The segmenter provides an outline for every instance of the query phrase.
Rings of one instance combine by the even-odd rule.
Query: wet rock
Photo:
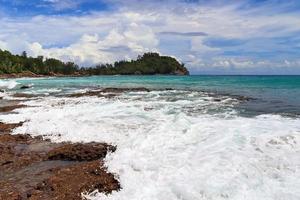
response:
[[[253,98],[245,96],[236,96],[236,99],[240,101],[246,101],[255,100],[255,98]]]
[[[14,105],[12,105],[0,107],[0,112],[10,112],[16,109],[27,107],[26,105],[18,104]]]
[[[52,198],[65,200],[72,199],[82,199],[81,193],[89,193],[97,190],[106,194],[110,193],[114,190],[119,190],[120,186],[118,182],[112,174],[106,172],[103,167],[103,162],[95,161],[91,161],[77,164],[62,168],[53,170],[53,174],[43,182],[37,186],[35,190],[32,194],[32,198],[43,199],[48,198]]]
[[[142,87],[137,87],[139,88],[106,88],[102,89],[102,92],[105,93],[115,93],[130,92],[150,92],[150,90],[146,88]]]
[[[37,95],[22,93],[16,93],[12,95],[13,97],[20,98],[30,98],[37,97]]]
[[[32,87],[28,85],[24,85],[19,88],[21,89],[28,89]]]
[[[10,200],[23,199],[37,200],[42,199],[59,199],[63,200],[76,199],[81,199],[81,193],[86,192],[91,192],[97,189],[101,192],[109,193],[115,190],[119,190],[120,186],[113,174],[108,173],[104,167],[102,159],[104,158],[108,151],[114,151],[116,147],[102,143],[89,143],[85,144],[77,143],[52,143],[48,140],[44,140],[40,137],[32,137],[29,135],[11,135],[3,132],[0,136],[0,199]],[[1,123],[0,128],[3,130],[9,130],[14,127],[18,124],[11,124],[9,125]]]
[[[120,95],[121,93],[128,92],[150,92],[150,90],[146,88],[140,87],[138,88],[104,88],[99,90],[89,91],[82,93],[77,93],[69,95],[69,97],[78,97],[91,96],[95,96],[100,97],[111,98]]]
[[[104,158],[106,155],[107,151],[114,151],[116,147],[102,143],[88,143],[84,144],[79,143],[75,144],[66,144],[49,152],[48,155],[49,160],[57,160],[78,161],[90,161]]]
[[[0,122],[0,134],[7,133],[11,131],[13,129],[22,125],[23,123],[24,122],[9,124],[7,124]]]
[[[107,98],[111,98],[117,96],[117,94],[105,94],[101,91],[86,91],[88,92],[81,93],[77,93],[69,95],[68,97],[77,97],[92,96],[103,97]]]
[[[0,78],[15,78],[30,77],[43,77],[43,75],[39,75],[29,71],[26,71],[19,73],[3,74],[0,75]]]
[[[213,101],[217,102],[221,102],[223,100],[219,98],[214,98]]]

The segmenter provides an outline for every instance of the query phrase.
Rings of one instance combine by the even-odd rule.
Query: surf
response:
[[[298,154],[300,149],[300,122],[299,118],[291,118],[273,114],[258,115],[254,117],[247,117],[241,116],[235,106],[240,101],[229,96],[215,97],[203,92],[179,90],[157,90],[148,92],[126,92],[113,98],[83,96],[79,98],[59,97],[49,96],[24,102],[30,107],[19,109],[17,113],[0,116],[1,121],[11,123],[25,121],[23,126],[16,128],[13,133],[30,134],[34,136],[41,135],[55,142],[67,141],[76,142],[89,142],[93,141],[110,143],[117,146],[117,150],[107,156],[105,160],[108,171],[113,173],[120,182],[122,189],[109,195],[100,194],[96,191],[85,196],[89,199],[162,199],[206,199],[298,199],[300,195],[298,188],[300,181],[299,169],[300,163]]]

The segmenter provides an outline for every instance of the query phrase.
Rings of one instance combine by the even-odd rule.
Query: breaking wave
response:
[[[6,81],[0,80],[0,89],[11,89],[15,88],[18,84],[16,81],[12,80],[8,80]]]
[[[296,200],[300,199],[300,119],[283,117],[279,115],[261,115],[254,117],[242,117],[235,109],[234,105],[238,103],[236,99],[224,96],[217,100],[203,92],[179,91],[153,91],[151,92],[131,92],[112,98],[83,97],[79,98],[64,98],[46,97],[26,102],[30,107],[20,109],[18,114],[0,115],[0,120],[6,122],[13,122],[26,121],[22,126],[14,130],[14,133],[28,133],[34,135],[42,135],[55,141],[89,142],[94,141],[111,143],[117,145],[117,150],[106,157],[106,164],[109,171],[116,174],[122,186],[122,190],[107,196],[96,191],[88,195],[88,199],[109,199],[164,200],[168,199],[177,200],[193,200],[197,199],[210,200],[239,200],[243,199],[250,200],[257,199],[266,200],[283,199]]]

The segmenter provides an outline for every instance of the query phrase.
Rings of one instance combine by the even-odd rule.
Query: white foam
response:
[[[170,200],[193,200],[197,199],[212,200],[230,199],[235,200],[251,200],[256,199],[267,200],[300,199],[300,120],[287,118],[275,115],[263,115],[253,118],[239,117],[231,106],[234,101],[230,99],[219,102],[212,101],[211,97],[197,93],[192,94],[176,92],[157,92],[146,93],[131,93],[112,99],[88,97],[78,98],[60,98],[48,97],[27,102],[28,105],[37,106],[20,109],[20,113],[0,116],[0,120],[6,122],[26,121],[23,126],[15,129],[13,133],[29,133],[33,135],[42,135],[55,141],[82,141],[87,142],[91,141],[106,142],[117,145],[117,151],[107,156],[106,161],[109,171],[117,175],[123,189],[108,196],[95,192],[88,197],[92,199]]]
[[[0,92],[0,96],[1,98],[5,98],[7,96],[6,92]]]
[[[18,84],[16,81],[12,80],[7,80],[3,81],[5,80],[0,80],[0,89],[11,89],[15,88]]]
[[[62,91],[62,89],[58,88],[46,88],[44,89],[36,89],[28,91],[23,92],[29,94],[40,94],[49,95],[53,93],[58,93]]]

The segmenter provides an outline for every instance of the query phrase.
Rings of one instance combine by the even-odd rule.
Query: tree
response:
[[[23,51],[22,53],[22,57],[27,58],[27,54],[26,51]]]

